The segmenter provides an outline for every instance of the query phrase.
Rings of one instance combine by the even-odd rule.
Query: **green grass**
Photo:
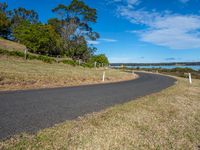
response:
[[[37,134],[33,135],[24,134],[0,143],[0,149],[42,149],[40,150],[49,149],[82,149],[86,150],[106,149],[104,150],[115,149],[129,150],[136,149],[153,149],[151,150],[160,149],[178,149],[182,150],[197,149],[200,144],[200,80],[194,80],[192,85],[189,85],[187,80],[182,78],[178,78],[176,85],[165,90],[127,103],[109,108],[101,112],[90,114],[73,121],[67,121],[50,128],[39,131]]]
[[[70,86],[88,84],[98,83],[102,83],[102,79],[103,69],[93,69],[80,67],[78,66],[74,67],[74,66],[61,63],[53,63],[51,64],[36,60],[25,60],[22,58],[18,58],[4,55],[0,55],[0,90],[12,90],[23,89],[42,88],[55,87]],[[129,79],[133,79],[133,76],[129,73],[122,72],[117,70],[108,69],[106,72],[106,82],[111,82],[125,80]]]

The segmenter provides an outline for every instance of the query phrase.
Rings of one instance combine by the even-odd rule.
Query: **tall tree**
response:
[[[24,8],[20,7],[16,9],[15,8],[12,12],[11,10],[11,14],[10,14],[12,18],[11,21],[13,27],[19,26],[18,25],[22,22],[28,22],[32,24],[34,24],[38,23],[38,16],[37,12],[36,12],[33,10],[28,10]]]
[[[59,5],[55,8],[53,10],[59,17],[59,21],[60,29],[59,31],[64,41],[64,48],[69,55],[74,58],[81,59],[83,58],[85,53],[84,53],[77,55],[76,56],[77,52],[75,52],[71,53],[72,49],[77,51],[80,48],[74,48],[74,45],[78,45],[81,49],[85,48],[84,52],[86,51],[90,52],[91,49],[87,46],[87,40],[95,40],[99,38],[99,34],[93,31],[94,30],[90,27],[91,23],[96,23],[97,17],[96,9],[91,8],[88,6],[82,1],[76,0],[72,0],[71,4],[67,6],[63,5]],[[57,23],[55,27],[59,27]],[[55,19],[54,22],[55,24]]]
[[[11,23],[7,15],[8,11],[7,10],[8,5],[5,3],[1,3],[0,1],[0,36],[6,38],[7,38],[10,32],[10,27]]]

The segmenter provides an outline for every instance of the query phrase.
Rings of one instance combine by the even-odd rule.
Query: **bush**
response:
[[[53,58],[51,58],[47,56],[39,55],[37,58],[37,60],[40,60],[47,63],[52,63],[57,61]]]
[[[90,63],[93,63],[94,65],[94,61],[95,62],[99,64],[104,64],[104,66],[109,64],[108,58],[107,58],[105,54],[98,54],[100,55],[96,55],[92,56],[91,61],[90,59]]]
[[[0,54],[12,56],[23,57],[25,56],[23,52],[17,51],[11,51],[0,49]]]
[[[68,64],[74,66],[78,65],[75,61],[71,60],[64,60],[60,61],[61,63]]]
[[[34,55],[29,53],[28,55],[27,53],[27,59],[32,60],[40,60],[47,63],[51,63],[56,62],[56,60],[47,56],[39,55]],[[0,49],[0,54],[11,56],[24,57],[25,57],[25,54],[23,52],[19,51],[12,51],[4,50]]]
[[[52,63],[57,62],[55,58],[54,60],[54,58],[43,55],[39,55],[28,53],[27,55],[27,59],[30,60],[38,60],[42,61],[46,63]],[[24,52],[18,51],[11,51],[0,49],[0,54],[4,55],[13,56],[24,58],[25,57]],[[61,60],[63,61],[59,61],[59,63],[67,64],[69,65],[76,66],[79,64],[73,60]],[[92,63],[87,62],[89,63],[82,63],[81,66],[84,67],[93,68],[94,66],[94,64]]]
[[[80,65],[83,67],[93,68],[94,66],[94,64],[90,63],[84,63]]]

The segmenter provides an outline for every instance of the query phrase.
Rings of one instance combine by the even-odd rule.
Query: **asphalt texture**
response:
[[[89,113],[96,112],[116,104],[124,103],[149,94],[160,91],[174,84],[176,80],[172,78],[155,74],[137,73],[140,77],[137,79],[129,81],[114,83],[73,87],[69,87],[49,89],[32,90],[20,91],[4,92],[0,92],[0,140],[5,139],[17,134],[24,133],[22,132],[30,133],[34,133],[40,130],[68,120],[71,120]]]

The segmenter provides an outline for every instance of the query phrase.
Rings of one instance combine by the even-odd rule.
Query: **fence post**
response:
[[[103,73],[102,81],[104,82],[105,80],[105,70]]]
[[[59,63],[59,59],[57,55],[56,60],[56,62]]]
[[[96,60],[94,63],[94,67],[96,68],[97,64]]]
[[[25,61],[27,58],[27,48],[25,48],[24,53]]]
[[[192,77],[190,72],[189,75],[189,83],[192,84]]]

